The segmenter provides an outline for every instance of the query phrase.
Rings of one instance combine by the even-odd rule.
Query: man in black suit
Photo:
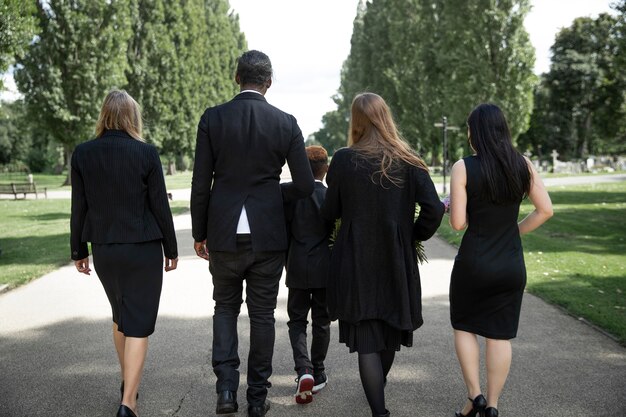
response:
[[[218,394],[216,414],[236,413],[238,406],[236,397],[239,381],[239,366],[237,322],[242,300],[243,280],[246,280],[246,302],[250,320],[250,348],[248,357],[247,388],[248,412],[250,416],[265,416],[270,404],[266,399],[272,367],[272,359],[275,336],[274,317],[280,278],[284,267],[287,238],[283,207],[283,198],[288,200],[306,197],[314,191],[314,181],[305,150],[302,134],[294,117],[268,104],[264,96],[272,81],[272,69],[270,59],[261,52],[252,50],[245,53],[238,59],[236,81],[241,91],[233,100],[205,111],[201,118],[198,128],[191,197],[192,232],[197,255],[208,260],[214,288],[213,295],[214,302],[212,366],[217,377],[216,390]],[[294,182],[288,187],[279,187],[280,173],[286,160]]]

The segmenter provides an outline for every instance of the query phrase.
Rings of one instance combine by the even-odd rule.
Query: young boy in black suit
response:
[[[285,203],[285,210],[288,229],[289,243],[286,265],[286,284],[289,289],[288,298],[288,324],[290,341],[292,346],[298,385],[295,396],[296,402],[300,404],[310,403],[313,398],[312,394],[319,392],[327,383],[324,362],[328,349],[330,337],[330,321],[326,306],[326,283],[330,259],[329,238],[333,225],[322,219],[319,212],[326,193],[326,187],[322,182],[328,170],[328,154],[322,146],[308,146],[306,151],[315,181],[314,193],[309,197]],[[307,346],[307,318],[311,310],[312,332],[311,357],[309,358]]]

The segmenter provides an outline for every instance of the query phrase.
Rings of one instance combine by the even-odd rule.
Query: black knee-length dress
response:
[[[467,175],[467,205],[468,227],[463,237],[453,268],[450,286],[450,302],[451,322],[454,329],[469,332],[493,339],[510,339],[515,337],[517,333],[523,294],[526,283],[526,272],[518,224],[519,207],[522,200],[504,205],[497,205],[482,197],[482,174],[478,157],[473,156],[464,158]]]

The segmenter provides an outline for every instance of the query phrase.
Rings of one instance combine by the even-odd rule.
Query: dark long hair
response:
[[[467,121],[470,144],[477,154],[483,175],[483,197],[487,198],[496,204],[505,204],[519,201],[527,196],[530,190],[531,174],[527,162],[521,154],[514,149],[509,128],[504,115],[500,108],[493,104],[485,103],[477,106],[470,114]]]

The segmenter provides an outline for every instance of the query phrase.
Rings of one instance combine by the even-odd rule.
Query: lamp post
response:
[[[435,123],[434,126],[442,128],[443,142],[442,146],[444,147],[442,151],[443,155],[443,163],[442,161],[443,169],[442,168],[443,176],[443,192],[445,195],[447,191],[446,184],[446,179],[447,167],[448,155],[447,132],[448,130],[457,131],[459,130],[459,127],[453,126],[448,126],[447,121],[447,117],[442,115],[442,119],[441,123]]]

